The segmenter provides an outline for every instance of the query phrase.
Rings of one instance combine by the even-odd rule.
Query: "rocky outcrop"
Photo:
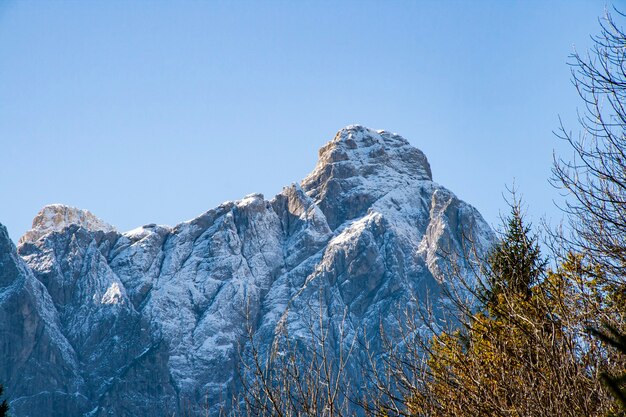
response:
[[[53,204],[44,207],[36,216],[33,220],[32,225],[32,229],[24,234],[20,239],[19,244],[36,241],[43,236],[53,232],[59,232],[71,225],[75,225],[91,231],[96,231],[100,230],[106,232],[115,231],[114,227],[104,222],[95,216],[89,211],[67,206],[60,204]]]
[[[89,405],[89,399],[81,392],[86,383],[81,377],[78,356],[63,333],[58,312],[45,286],[36,278],[18,255],[5,227],[0,225],[0,318],[0,380],[4,383],[11,400],[12,413],[17,416],[24,415],[42,415],[42,410],[55,410],[55,415],[79,415]]]
[[[215,416],[239,388],[237,365],[240,348],[248,342],[246,330],[251,324],[257,344],[270,347],[278,326],[288,326],[293,337],[306,337],[305,329],[313,311],[323,311],[332,323],[347,314],[348,331],[355,335],[364,329],[375,338],[381,326],[393,326],[389,314],[406,305],[412,295],[437,297],[446,278],[442,268],[442,254],[462,250],[463,240],[471,235],[480,252],[487,249],[495,237],[478,212],[434,181],[425,155],[398,135],[353,125],[341,130],[321,151],[316,169],[300,183],[288,186],[268,202],[260,193],[226,203],[176,227],[148,225],[121,234],[88,212],[57,205],[44,208],[33,223],[33,229],[20,240],[18,254],[6,236],[0,233],[0,306],[3,361],[0,379],[6,383],[16,416],[101,416],[204,415],[204,407]]]
[[[302,188],[319,206],[326,216],[329,225],[333,230],[346,221],[364,215],[373,203],[398,187],[404,188],[408,185],[432,180],[431,168],[424,154],[419,150],[411,146],[407,140],[398,135],[383,131],[376,132],[361,126],[350,126],[339,131],[333,140],[320,149],[318,163],[313,172],[302,181]]]

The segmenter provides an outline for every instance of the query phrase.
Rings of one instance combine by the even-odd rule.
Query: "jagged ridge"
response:
[[[338,132],[334,139],[321,149],[318,165],[300,184],[292,184],[268,202],[258,193],[220,206],[175,227],[149,225],[121,234],[86,211],[58,206],[46,207],[33,222],[33,229],[19,241],[18,258],[13,247],[3,248],[21,271],[6,279],[8,287],[0,288],[0,306],[8,317],[7,332],[20,333],[28,323],[6,303],[9,288],[18,288],[34,307],[43,332],[55,333],[50,346],[63,354],[63,360],[51,361],[45,352],[21,362],[10,359],[25,356],[22,339],[0,343],[6,358],[0,366],[0,380],[7,381],[18,415],[167,415],[208,402],[213,416],[239,387],[236,370],[239,345],[246,344],[244,306],[256,328],[255,337],[261,346],[270,346],[278,323],[288,326],[293,337],[306,337],[304,318],[311,315],[310,306],[319,304],[329,317],[341,317],[346,310],[353,335],[364,329],[374,336],[391,311],[406,303],[411,294],[438,294],[441,287],[440,251],[460,250],[463,236],[473,236],[479,250],[486,250],[494,236],[478,212],[432,180],[431,170],[425,155],[398,135],[351,125]],[[31,379],[44,382],[29,388],[20,384],[18,375],[26,370]],[[46,375],[55,376],[59,389],[47,389]],[[39,290],[26,292],[27,282]]]

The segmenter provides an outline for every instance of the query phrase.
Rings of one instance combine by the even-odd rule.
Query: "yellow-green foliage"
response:
[[[608,304],[622,302],[597,285],[597,271],[585,265],[579,255],[570,255],[556,271],[546,271],[535,242],[528,234],[530,229],[523,227],[519,211],[515,211],[496,253],[498,264],[490,270],[490,286],[484,293],[482,306],[478,312],[467,312],[461,330],[440,333],[431,340],[427,371],[406,402],[412,415],[439,417],[480,416],[509,416],[513,417],[548,416],[603,416],[617,412],[613,402],[597,377],[600,371],[617,365],[610,353],[588,334],[588,327],[610,316],[609,310],[616,311]],[[516,270],[505,262],[524,262],[526,273],[537,274],[532,277],[515,276],[515,286],[509,286],[510,276],[498,274]]]

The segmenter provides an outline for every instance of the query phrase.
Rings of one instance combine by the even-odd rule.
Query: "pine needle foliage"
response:
[[[531,298],[531,289],[539,280],[545,269],[546,261],[542,258],[538,242],[537,236],[532,234],[530,225],[524,223],[521,206],[514,196],[509,217],[503,220],[505,226],[500,242],[491,252],[487,259],[485,296],[482,301],[489,307],[497,307],[500,297],[517,296],[527,299]]]
[[[586,326],[593,315],[592,307],[598,305],[588,297],[594,293],[593,282],[583,278],[576,256],[555,271],[548,270],[531,227],[525,224],[518,202],[511,206],[511,214],[504,222],[501,240],[487,259],[486,281],[489,285],[477,292],[480,296],[478,309],[466,309],[457,330],[445,331],[433,337],[428,348],[427,366],[415,378],[414,388],[405,397],[405,415],[438,417],[489,416],[518,417],[544,416],[603,417],[617,412],[608,392],[600,382],[599,375],[608,363],[606,352],[586,331]]]

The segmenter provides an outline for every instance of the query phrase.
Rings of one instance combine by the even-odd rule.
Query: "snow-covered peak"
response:
[[[425,155],[418,149],[414,147],[402,136],[382,130],[377,131],[360,125],[350,125],[338,131],[334,138],[320,149],[318,162],[314,171],[302,183],[308,184],[327,171],[332,170],[332,174],[342,177],[362,175],[366,177],[377,173],[382,174],[392,171],[394,176],[398,174],[416,179],[427,179],[432,180],[431,168]],[[345,169],[340,169],[335,166],[341,166]]]
[[[408,141],[399,135],[381,130],[377,131],[358,125],[350,125],[340,130],[333,139],[320,149],[318,162],[313,172],[304,179],[301,184],[302,188],[320,207],[329,220],[329,224],[333,229],[345,221],[363,215],[374,201],[393,190],[419,182],[432,180],[431,168],[424,153],[411,145]]]
[[[53,232],[61,231],[68,226],[73,224],[82,227],[91,231],[100,231],[109,232],[117,230],[113,226],[101,220],[87,210],[81,209],[60,204],[52,204],[44,207],[34,218],[32,224],[32,229],[24,234],[20,239],[19,243],[33,242],[47,234]]]

